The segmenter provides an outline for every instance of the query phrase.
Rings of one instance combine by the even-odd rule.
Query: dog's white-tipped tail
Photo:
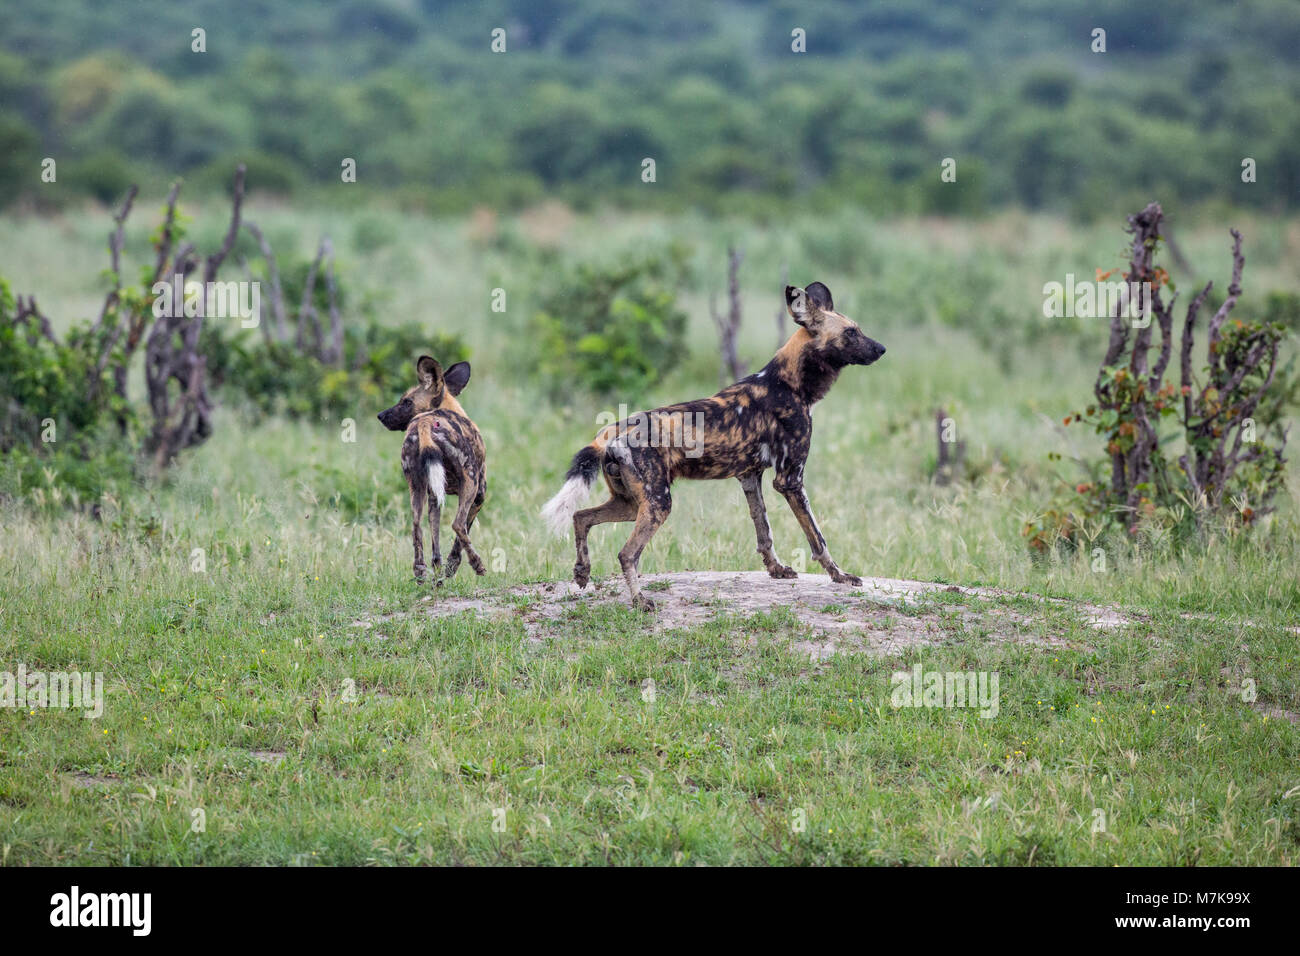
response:
[[[541,515],[554,534],[559,537],[566,536],[575,513],[587,497],[600,469],[600,453],[592,446],[586,446],[575,455],[562,489],[542,508]]]
[[[443,508],[445,501],[445,471],[442,461],[428,461],[428,483],[430,496],[436,500],[439,509]]]
[[[567,480],[561,489],[542,509],[541,515],[553,533],[558,537],[566,537],[572,523],[573,516],[589,494],[590,486],[582,477],[576,477]]]

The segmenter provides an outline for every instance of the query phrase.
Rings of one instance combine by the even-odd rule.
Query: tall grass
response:
[[[816,413],[808,492],[838,564],[856,574],[976,584],[1124,606],[1137,622],[1113,636],[1090,632],[1068,614],[1039,610],[1039,635],[1066,641],[1067,651],[984,640],[990,617],[953,625],[941,646],[893,659],[840,656],[813,668],[789,648],[802,629],[792,616],[727,617],[694,631],[654,634],[632,611],[577,612],[540,646],[508,619],[385,617],[417,606],[397,439],[358,407],[355,443],[338,421],[246,420],[236,402],[220,410],[214,439],[184,457],[164,480],[102,502],[100,518],[54,505],[52,486],[0,504],[0,668],[105,670],[110,704],[102,722],[54,712],[0,712],[0,842],[6,862],[783,862],[1296,863],[1300,825],[1293,810],[1300,697],[1293,626],[1300,615],[1295,464],[1281,509],[1247,538],[1221,528],[1192,550],[1103,538],[1104,572],[1087,551],[1032,558],[1019,530],[1074,473],[1047,453],[1096,453],[1055,423],[1088,394],[1104,339],[1101,323],[1059,327],[1040,315],[1042,283],[1123,261],[1120,231],[1013,215],[975,224],[856,217],[787,226],[649,216],[440,223],[377,211],[342,214],[269,207],[252,211],[279,246],[309,249],[323,231],[334,235],[346,280],[379,294],[387,314],[467,336],[475,373],[461,400],[485,434],[490,494],[473,536],[493,573],[478,581],[465,568],[444,594],[569,577],[572,544],[546,537],[536,515],[604,410],[576,390],[564,406],[548,404],[511,356],[538,283],[558,257],[587,258],[676,237],[694,243],[698,279],[682,293],[691,315],[691,360],[631,407],[707,394],[718,374],[706,298],[722,286],[725,243],[745,246],[743,355],[755,367],[773,351],[781,280],[827,282],[840,308],[890,349],[874,368],[848,370]],[[0,248],[8,279],[62,321],[94,311],[104,218],[5,221]],[[758,569],[752,527],[735,482],[678,485],[671,518],[646,551],[643,571]],[[991,722],[957,711],[892,711],[888,674],[919,659],[932,668],[1001,670],[1004,713]],[[1247,295],[1300,287],[1300,226],[1247,219]],[[931,484],[935,407],[953,415],[973,477],[944,489]],[[1188,226],[1179,238],[1189,258],[1226,277],[1225,233],[1218,224]],[[771,486],[766,492],[778,551],[787,562],[807,544]],[[592,533],[595,575],[612,575],[627,525]],[[220,228],[220,210],[196,211],[195,229]],[[1259,685],[1254,708],[1234,693],[1245,676]],[[507,314],[488,311],[493,287],[508,289]],[[137,218],[126,255],[140,254],[146,222]],[[637,688],[650,675],[661,691],[650,708]],[[190,832],[194,808],[206,808],[207,832]],[[497,807],[509,807],[505,833],[491,829]],[[814,822],[798,833],[788,823],[797,809]],[[1093,833],[1096,807],[1110,822]]]

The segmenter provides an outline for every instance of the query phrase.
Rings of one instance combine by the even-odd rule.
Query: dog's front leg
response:
[[[764,500],[762,492],[761,473],[755,473],[738,478],[746,495],[752,520],[755,527],[758,551],[770,576],[777,578],[795,578],[798,574],[790,567],[783,565],[775,554]]]
[[[812,514],[809,502],[801,481],[794,477],[778,475],[774,481],[774,487],[785,497],[804,532],[810,545],[812,555],[827,571],[834,582],[858,586],[862,585],[862,578],[842,572],[830,554],[825,541]]]

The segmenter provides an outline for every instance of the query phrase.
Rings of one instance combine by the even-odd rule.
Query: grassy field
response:
[[[1086,436],[1059,428],[1061,418],[1087,399],[1105,336],[1100,323],[1042,318],[1042,283],[1123,265],[1125,235],[1115,222],[1086,226],[1011,214],[985,222],[838,220],[763,224],[654,216],[575,218],[556,206],[513,220],[426,221],[377,210],[335,214],[253,204],[275,246],[309,251],[324,231],[335,237],[346,280],[378,297],[383,315],[462,333],[473,347],[474,377],[461,399],[488,444],[489,498],[473,536],[492,573],[477,581],[467,568],[439,594],[411,583],[407,509],[395,438],[358,407],[356,442],[343,442],[341,421],[247,420],[239,407],[222,408],[213,440],[183,458],[166,480],[104,504],[101,519],[51,506],[55,486],[0,504],[0,669],[104,671],[105,715],[0,709],[0,860],[7,864],[677,863],[1294,864],[1300,861],[1300,710],[1297,467],[1280,507],[1248,540],[1224,531],[1182,554],[1157,537],[1137,546],[1103,537],[1107,570],[1095,573],[1088,553],[1033,561],[1019,533],[1061,484],[1082,478],[1047,453],[1097,455]],[[725,244],[745,246],[743,354],[753,368],[774,350],[781,280],[827,282],[839,308],[890,349],[875,367],[849,370],[818,410],[806,485],[837,562],[850,573],[991,587],[1122,607],[1132,623],[1111,633],[1089,629],[1070,608],[1007,597],[948,618],[941,643],[891,655],[841,654],[814,663],[792,646],[811,637],[794,613],[737,616],[723,605],[707,626],[659,633],[631,609],[576,606],[539,642],[513,617],[401,615],[370,629],[355,624],[482,588],[508,608],[508,586],[569,577],[572,544],[546,537],[536,515],[604,409],[585,398],[550,404],[519,365],[520,327],[540,278],[554,264],[678,238],[691,243],[701,280],[685,292],[693,355],[648,401],[690,398],[716,388],[716,348],[707,295],[722,288]],[[92,315],[100,300],[107,214],[0,221],[0,260],[10,281],[62,321]],[[643,571],[760,569],[742,493],[733,481],[677,486],[672,518],[646,551]],[[1179,243],[1200,277],[1227,286],[1229,224],[1246,234],[1246,295],[1300,288],[1300,223],[1244,215],[1179,225]],[[918,663],[928,670],[998,672],[1000,712],[890,707],[890,675]],[[943,405],[967,443],[971,477],[948,489],[933,486],[934,408]],[[593,576],[613,576],[627,526],[604,526],[592,533]],[[777,549],[786,558],[805,546],[795,521],[767,491]],[[223,209],[192,210],[200,249],[224,227]],[[1031,616],[1017,642],[996,638],[1008,609]],[[128,235],[127,258],[143,254],[152,221],[142,214]],[[487,311],[493,287],[509,290],[507,315]],[[944,593],[920,610],[946,615]]]

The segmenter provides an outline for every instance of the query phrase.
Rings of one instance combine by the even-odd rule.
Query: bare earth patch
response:
[[[906,580],[870,578],[860,588],[837,585],[824,575],[807,574],[793,580],[775,580],[763,572],[717,572],[703,571],[643,575],[643,587],[658,607],[645,621],[659,630],[700,626],[722,615],[748,616],[788,609],[810,632],[793,647],[817,661],[842,652],[893,653],[908,646],[935,644],[957,632],[972,629],[985,639],[1063,647],[1068,641],[1042,632],[1042,616],[1007,606],[1007,599],[1025,599],[1064,610],[1092,629],[1107,630],[1127,625],[1130,620],[1114,609],[1014,593],[990,588],[962,587]],[[580,590],[571,582],[543,582],[494,591],[485,589],[468,596],[424,597],[418,611],[435,618],[472,613],[490,619],[519,619],[532,641],[541,642],[565,618],[585,608],[627,607],[626,587],[621,577],[609,577]],[[352,626],[369,629],[375,624],[363,618]]]

